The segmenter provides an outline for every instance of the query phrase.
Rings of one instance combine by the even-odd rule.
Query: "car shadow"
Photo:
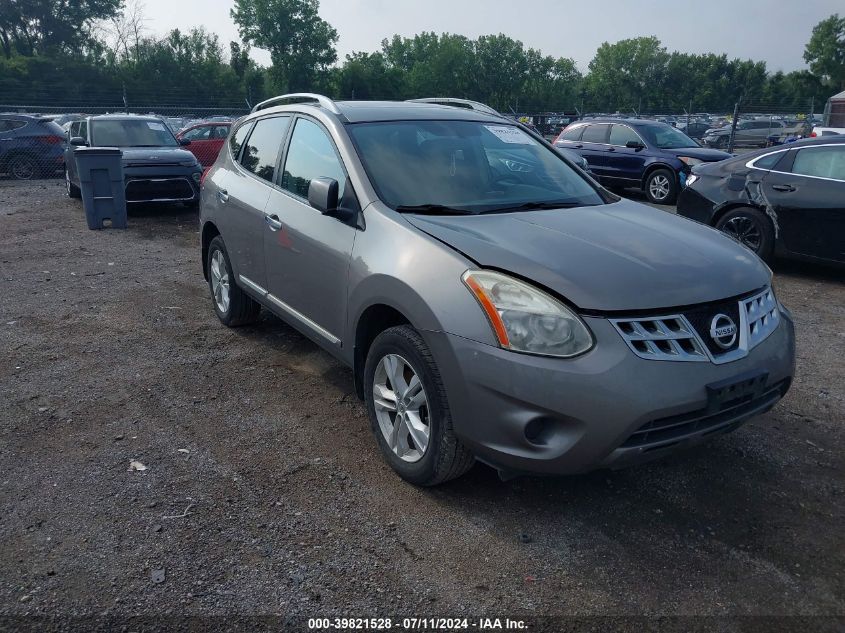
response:
[[[774,272],[778,274],[800,277],[817,281],[820,280],[845,285],[845,275],[842,266],[838,267],[834,264],[828,264],[797,260],[777,259],[770,265]]]

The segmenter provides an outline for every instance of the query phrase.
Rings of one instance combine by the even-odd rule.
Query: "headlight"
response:
[[[680,156],[679,159],[690,167],[704,162],[700,159],[690,157]]]
[[[496,337],[501,347],[520,352],[559,357],[571,357],[588,351],[594,344],[593,336],[581,319],[559,301],[526,283],[494,271],[467,271],[462,278],[486,314]]]

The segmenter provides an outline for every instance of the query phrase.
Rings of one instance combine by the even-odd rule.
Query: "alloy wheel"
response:
[[[12,176],[19,180],[30,180],[35,176],[36,168],[34,161],[28,158],[18,158],[13,161],[11,169]]]
[[[213,255],[210,268],[212,291],[217,308],[222,314],[228,311],[230,303],[230,281],[225,259],[222,251],[216,250]]]
[[[738,216],[730,219],[722,226],[721,230],[738,241],[754,251],[758,252],[762,243],[762,234],[757,224],[753,219],[746,216]]]
[[[401,356],[389,353],[380,360],[376,369],[373,382],[373,402],[379,427],[390,449],[402,460],[411,463],[417,462],[424,456],[429,444],[431,430],[427,395],[418,375],[411,365]]]
[[[651,179],[649,185],[649,191],[652,197],[656,200],[663,200],[668,197],[670,190],[670,182],[664,175],[660,174]]]

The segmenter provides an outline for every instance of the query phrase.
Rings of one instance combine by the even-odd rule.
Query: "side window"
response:
[[[280,148],[285,136],[290,120],[289,116],[275,117],[258,120],[253,129],[245,146],[241,162],[244,168],[265,180],[272,182]]]
[[[595,125],[591,125],[587,126],[581,140],[586,143],[607,143],[607,135],[610,124],[599,124]]]
[[[241,149],[252,127],[252,122],[250,121],[240,126],[229,140],[230,149],[233,158],[237,161],[239,157]]]
[[[796,174],[833,179],[845,181],[845,145],[840,146],[833,146],[799,149],[793,163],[792,172]]]
[[[211,138],[218,139],[224,139],[228,136],[229,130],[229,126],[216,126],[213,131]]]
[[[318,124],[306,119],[299,119],[296,123],[287,154],[281,185],[285,190],[307,199],[310,181],[315,178],[325,177],[332,178],[339,183],[339,198],[343,197],[347,178],[333,145],[326,132]]]
[[[642,144],[642,142],[638,134],[634,130],[627,126],[623,125],[614,124],[611,129],[609,142],[611,145],[624,146],[630,141],[634,141]]]
[[[9,121],[2,119],[0,119],[0,132],[4,132],[8,130],[9,130]]]
[[[786,154],[786,152],[778,152],[767,155],[756,160],[753,165],[755,168],[770,170],[774,168]]]
[[[185,134],[183,138],[193,141],[203,140],[207,140],[210,138],[211,132],[213,128],[209,126],[203,126],[191,130]]]
[[[27,121],[13,120],[10,119],[0,122],[0,131],[10,131],[22,128],[27,125]]]
[[[566,130],[561,138],[564,140],[572,141],[576,141],[580,140],[586,126],[581,125]]]

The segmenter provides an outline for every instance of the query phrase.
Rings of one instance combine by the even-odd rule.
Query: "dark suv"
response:
[[[35,115],[9,114],[0,114],[0,172],[6,173],[14,179],[27,180],[40,176],[47,176],[60,172],[63,166],[63,147],[64,139],[62,127],[48,119]]]
[[[555,141],[555,146],[576,151],[586,159],[594,176],[607,186],[620,188],[637,187],[643,191],[651,202],[661,204],[674,204],[693,166],[700,163],[720,161],[732,156],[726,152],[704,148],[680,131],[665,123],[636,119],[586,120],[574,123],[564,129]]]
[[[128,115],[105,115],[89,117],[72,123],[68,131],[68,143],[66,153],[66,184],[68,195],[75,198],[81,197],[79,175],[74,155],[77,146],[117,147],[122,150],[125,181],[126,201],[130,203],[174,203],[197,204],[199,199],[199,187],[202,174],[202,168],[196,157],[181,146],[190,144],[190,141],[178,141],[162,119],[156,117]]]

